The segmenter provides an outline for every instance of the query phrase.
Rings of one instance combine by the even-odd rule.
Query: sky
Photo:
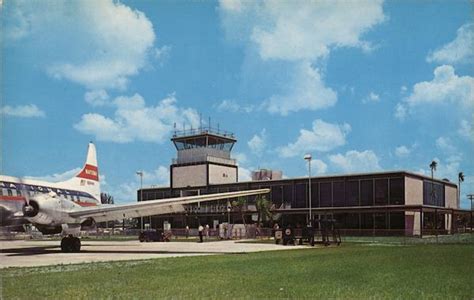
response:
[[[474,67],[474,22],[472,16],[473,4],[469,1],[245,1],[232,0],[211,1],[34,1],[8,0],[1,3],[2,23],[1,151],[0,174],[57,181],[71,177],[83,165],[88,141],[96,143],[103,190],[114,196],[117,203],[134,202],[140,182],[135,171],[144,170],[144,185],[169,186],[169,166],[177,151],[170,141],[175,122],[179,129],[199,126],[200,120],[234,133],[238,140],[231,155],[239,162],[239,181],[250,180],[250,171],[260,168],[280,169],[286,178],[306,176],[307,164],[303,158],[305,153],[312,153],[312,171],[315,175],[402,170],[429,175],[431,160],[439,162],[434,176],[458,183],[458,172],[466,174],[461,189],[461,207],[470,207],[466,195],[474,192]]]

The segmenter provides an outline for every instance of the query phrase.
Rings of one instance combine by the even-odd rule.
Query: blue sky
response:
[[[473,134],[474,102],[474,28],[470,1],[334,1],[298,2],[272,1],[258,2],[225,0],[217,2],[177,1],[80,1],[5,1],[2,8],[3,64],[1,111],[2,123],[2,150],[1,173],[16,176],[31,176],[51,180],[60,180],[70,176],[82,165],[88,141],[96,142],[104,190],[114,195],[118,202],[133,201],[139,181],[134,171],[144,169],[146,185],[167,185],[169,180],[168,167],[176,152],[169,140],[175,123],[198,126],[200,113],[206,123],[211,116],[213,124],[235,133],[239,141],[232,152],[239,162],[241,180],[248,180],[251,169],[262,168],[281,169],[287,178],[306,175],[304,153],[312,152],[314,173],[328,174],[402,169],[429,175],[429,164],[433,159],[438,161],[437,177],[457,182],[457,173],[463,171],[467,178],[462,186],[462,206],[469,207],[465,194],[474,193]]]

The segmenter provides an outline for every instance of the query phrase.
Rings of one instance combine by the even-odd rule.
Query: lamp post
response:
[[[304,157],[304,159],[308,161],[308,182],[309,200],[309,225],[313,226],[312,225],[312,211],[311,186],[311,162],[312,158],[311,154],[306,154]]]
[[[227,210],[228,220],[228,224],[230,224],[230,218],[231,204],[229,200],[227,203]]]
[[[139,177],[140,175],[140,201],[143,201],[143,171],[136,171],[136,173]],[[143,232],[143,217],[141,217],[141,229]]]

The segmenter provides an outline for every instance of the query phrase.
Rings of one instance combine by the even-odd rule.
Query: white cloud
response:
[[[255,106],[251,105],[241,105],[234,100],[225,99],[220,103],[214,106],[218,109],[217,110],[221,112],[225,111],[234,112],[242,112],[249,113],[255,111]]]
[[[363,103],[379,102],[380,100],[380,96],[377,94],[371,91],[367,97],[362,100]]]
[[[150,171],[143,171],[143,181],[144,185],[145,185],[152,186],[150,185],[159,186],[169,186],[170,180],[170,174],[168,168],[163,166],[159,166],[157,169]]]
[[[317,110],[333,106],[337,101],[337,93],[324,84],[322,73],[315,65],[323,65],[333,48],[354,47],[367,51],[373,48],[369,42],[362,39],[363,35],[386,18],[383,12],[383,0],[358,2],[338,1],[302,1],[296,5],[288,1],[246,1],[220,0],[219,11],[221,20],[228,39],[246,47],[246,61],[250,61],[243,77],[263,81],[270,76],[259,76],[254,73],[261,72],[258,68],[274,71],[272,77],[272,83],[255,84],[265,86],[276,84],[272,96],[262,96],[265,100],[260,108],[264,108],[269,112],[284,115],[302,110]],[[287,78],[273,80],[278,76]],[[233,105],[234,111],[239,109]]]
[[[91,2],[87,1],[72,2],[63,0],[42,2],[16,1],[8,6],[9,13],[4,14],[8,17],[7,24],[15,24],[11,26],[6,26],[5,30],[13,40],[19,39],[28,44],[27,49],[33,49],[31,55],[52,77],[59,79],[65,79],[82,85],[92,89],[125,88],[129,77],[137,74],[146,65],[149,55],[152,51],[155,39],[155,35],[152,24],[142,12],[133,9],[119,2],[108,0]]]
[[[65,181],[72,178],[80,172],[82,168],[74,168],[74,169],[66,171],[62,173],[55,173],[50,175],[38,176],[28,176],[25,178],[36,180],[51,182],[58,182]]]
[[[248,161],[248,159],[245,153],[235,153],[231,155],[236,160],[239,165],[245,165]]]
[[[294,71],[288,91],[282,94],[272,96],[263,103],[263,107],[270,113],[278,113],[282,115],[287,115],[291,112],[296,112],[302,110],[317,110],[333,106],[337,101],[337,93],[330,88],[326,87],[323,82],[319,70],[312,67],[310,63],[306,62],[302,62],[295,66]]]
[[[140,187],[140,183],[135,183],[127,182],[129,183],[124,183],[120,184],[117,186],[109,187],[101,191],[109,194],[114,197],[114,202],[115,204],[119,204],[132,203],[137,201],[137,191]]]
[[[155,59],[159,61],[162,66],[164,62],[169,59],[172,48],[170,45],[165,45],[160,48],[156,48],[154,52],[154,55]]]
[[[238,173],[238,177],[239,181],[250,181],[252,179],[251,174],[252,173],[251,170],[243,167],[239,166]]]
[[[457,152],[457,150],[450,138],[446,137],[439,137],[436,141],[436,145],[438,149],[439,149],[445,153],[451,154]]]
[[[117,97],[112,103],[116,109],[113,119],[93,112],[82,116],[81,121],[75,124],[74,128],[85,134],[94,135],[97,140],[124,143],[135,141],[139,141],[160,143],[164,142],[172,130],[174,122],[181,123],[186,123],[191,125],[196,128],[199,123],[199,115],[194,109],[188,108],[181,108],[176,105],[177,101],[174,94],[170,95],[166,98],[162,100],[155,106],[146,106],[145,101],[138,93],[130,97]]]
[[[457,30],[457,34],[454,40],[432,52],[428,56],[426,61],[430,62],[451,64],[462,63],[474,63],[474,54],[473,50],[474,40],[474,23],[469,23],[464,25]]]
[[[259,133],[261,134],[256,134],[247,142],[248,146],[253,153],[259,156],[261,156],[265,150],[267,137],[266,136],[266,130],[265,128]]]
[[[370,150],[366,150],[361,152],[353,150],[347,152],[343,156],[343,154],[330,155],[329,158],[330,161],[335,168],[343,172],[371,172],[376,171],[381,169],[379,163],[379,159],[375,153]]]
[[[411,153],[411,149],[403,145],[396,148],[395,151],[396,156],[401,158],[402,157],[406,157]]]
[[[474,141],[474,128],[470,122],[466,120],[461,120],[460,123],[458,131],[458,134],[463,137]],[[473,114],[473,118],[474,120],[474,116]]]
[[[265,1],[251,7],[255,12],[252,19],[248,20],[251,24],[250,35],[250,40],[258,47],[260,56],[264,59],[305,60],[313,60],[325,57],[329,54],[331,48],[348,47],[356,47],[364,49],[370,48],[370,44],[360,39],[362,35],[376,25],[384,21],[385,17],[383,10],[383,1],[348,2],[344,1],[304,1],[296,4],[285,1]],[[232,15],[245,13],[241,5],[225,5],[226,1],[222,1],[221,6],[223,13]]]
[[[131,177],[129,181],[125,182],[115,185],[108,185],[102,188],[103,192],[109,193],[114,197],[115,203],[119,204],[136,202],[137,198],[137,192],[140,188],[140,178],[137,174],[133,177]],[[162,166],[158,166],[155,170],[143,170],[143,187],[145,188],[153,186],[169,186],[169,171],[167,167]]]
[[[0,115],[10,116],[17,117],[26,118],[41,117],[45,117],[46,115],[43,111],[33,104],[27,104],[29,105],[24,105],[12,106],[6,105],[2,107],[0,107]]]
[[[95,90],[89,91],[85,93],[84,100],[88,103],[93,106],[103,106],[109,104],[109,98],[110,98],[108,94],[105,90],[101,89],[99,90]]]
[[[328,123],[318,119],[312,123],[312,130],[301,129],[300,134],[296,141],[285,146],[278,148],[279,156],[286,157],[292,157],[313,151],[327,152],[346,143],[346,136],[351,130],[351,126],[346,123],[340,125]]]
[[[457,76],[454,71],[454,67],[447,65],[437,67],[434,71],[434,80],[421,82],[414,85],[412,93],[397,104],[395,114],[396,117],[402,120],[408,115],[419,113],[426,111],[428,106],[443,105],[450,105],[452,111],[458,107],[463,111],[472,111],[474,104],[474,78],[469,76]]]
[[[318,159],[312,159],[311,162],[312,174],[318,174],[316,175],[324,174],[327,172],[327,168],[328,168],[327,164],[323,161]]]

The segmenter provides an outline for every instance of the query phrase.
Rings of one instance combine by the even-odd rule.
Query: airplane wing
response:
[[[85,207],[78,211],[69,212],[69,217],[83,219],[92,218],[96,222],[102,222],[116,220],[120,220],[126,218],[132,218],[180,212],[184,211],[184,205],[201,202],[213,201],[231,198],[256,195],[269,193],[271,189],[259,189],[257,190],[251,190],[223,193],[211,194],[174,198],[144,201],[132,204],[116,205],[104,205],[97,208]]]

